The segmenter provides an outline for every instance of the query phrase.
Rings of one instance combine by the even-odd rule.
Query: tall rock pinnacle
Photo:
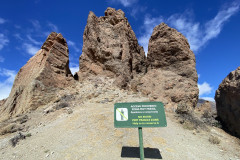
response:
[[[71,84],[73,79],[69,66],[68,47],[66,41],[61,34],[59,34],[52,32],[48,37],[39,51],[21,68],[16,77],[10,94],[3,106],[0,109],[1,120],[35,109],[42,105],[44,105],[56,98],[56,91],[61,88],[63,88]]]
[[[162,23],[155,27],[149,41],[148,50],[148,54],[147,59],[148,69],[147,73],[140,81],[139,90],[146,94],[154,98],[152,99],[159,100],[165,102],[167,108],[169,107],[175,110],[178,104],[185,105],[191,108],[196,106],[198,98],[198,89],[197,82],[198,78],[195,66],[196,64],[195,60],[195,56],[191,50],[187,40],[183,35],[176,30],[168,26],[164,23]]]
[[[118,86],[122,87],[126,87],[127,83],[137,74],[144,74],[146,70],[145,63],[145,56],[143,48],[139,46],[135,35],[123,11],[121,10],[116,10],[112,8],[108,8],[105,12],[105,16],[97,18],[94,13],[90,12],[88,17],[87,24],[84,31],[83,40],[83,48],[82,54],[79,61],[80,67],[79,77],[83,78],[90,74],[96,75],[100,74],[105,75],[112,77],[116,77],[116,82]]]
[[[191,50],[190,51],[190,46],[187,40],[181,33],[174,29],[169,27],[166,23],[161,23],[161,24],[155,27],[153,31],[152,35],[149,41],[149,48],[147,60],[149,65],[149,69],[159,69],[171,71],[183,77],[185,77],[191,79],[197,83],[198,77],[195,66],[196,64],[195,56]]]

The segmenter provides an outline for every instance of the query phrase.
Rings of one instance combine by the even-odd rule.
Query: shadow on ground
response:
[[[140,158],[140,152],[139,147],[131,147],[123,146],[122,148],[121,157],[126,158]],[[155,148],[144,148],[144,154],[145,158],[160,159],[162,159],[162,157],[160,153],[159,149]]]

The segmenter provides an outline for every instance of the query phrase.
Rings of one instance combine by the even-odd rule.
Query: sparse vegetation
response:
[[[10,139],[10,144],[11,142],[12,147],[15,147],[19,141],[25,139],[27,137],[31,137],[32,135],[33,134],[29,133],[25,135],[20,132],[19,131],[18,135],[17,135]]]
[[[209,140],[210,143],[215,144],[220,144],[220,142],[221,142],[219,138],[215,136],[210,136],[208,140]]]
[[[69,107],[69,104],[67,102],[63,102],[58,105],[56,107],[57,110],[67,107]]]
[[[61,101],[70,101],[75,99],[74,95],[64,95],[61,97]]]
[[[19,141],[20,140],[27,138],[25,137],[27,136],[23,135],[20,131],[19,134],[10,139],[10,142],[13,147],[17,146],[16,145]]]
[[[189,113],[189,109],[187,105],[183,103],[179,103],[177,107],[176,112],[178,114],[188,114]]]
[[[189,122],[185,122],[184,124],[183,122],[183,128],[185,129],[192,130],[196,129],[193,123]]]
[[[206,130],[207,130],[207,128],[204,123],[205,122],[201,121],[197,116],[196,117],[192,110],[188,109],[190,108],[185,104],[182,103],[178,104],[176,111],[177,115],[177,118],[181,124],[182,124],[184,129],[192,130],[200,128]]]
[[[46,153],[50,152],[50,150],[48,149],[43,152]]]
[[[211,118],[212,117],[212,113],[206,110],[204,110],[204,112],[202,116],[204,118]]]
[[[27,137],[31,137],[32,135],[33,134],[29,133],[25,135]]]

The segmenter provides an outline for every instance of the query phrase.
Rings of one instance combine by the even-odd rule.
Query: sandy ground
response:
[[[137,128],[127,129],[129,128],[114,128],[114,121],[113,108],[115,102],[134,102],[149,101],[148,98],[138,94],[121,90],[117,88],[111,87],[111,81],[109,81],[107,86],[96,81],[98,85],[94,84],[82,84],[75,88],[75,91],[82,90],[81,94],[76,94],[74,99],[70,103],[73,113],[69,114],[65,108],[47,114],[43,111],[47,106],[29,114],[30,118],[26,124],[30,126],[29,130],[23,134],[31,133],[32,136],[20,141],[14,148],[9,143],[10,138],[14,137],[17,133],[5,135],[0,137],[0,160],[40,160],[44,159],[55,160],[121,160],[129,159],[134,160],[140,158],[121,158],[122,146],[134,147],[138,147],[138,132]],[[167,113],[167,127],[163,128],[143,128],[143,133],[144,147],[158,148],[163,159],[172,160],[240,160],[240,143],[238,139],[229,135],[219,128],[211,127],[209,131],[202,131],[198,132],[191,130],[184,129],[176,120],[173,113]],[[208,140],[212,134],[221,140],[220,144],[211,144]]]

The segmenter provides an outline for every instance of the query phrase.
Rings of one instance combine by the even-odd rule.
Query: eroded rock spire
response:
[[[68,47],[66,41],[60,33],[59,34],[52,32],[48,37],[39,51],[21,68],[16,76],[11,92],[9,96],[6,101],[0,109],[1,119],[6,119],[12,116],[24,113],[30,110],[33,110],[43,105],[47,104],[56,98],[56,93],[59,89],[64,88],[72,84],[73,79],[71,72],[69,68],[69,60],[68,53],[69,55]]]

